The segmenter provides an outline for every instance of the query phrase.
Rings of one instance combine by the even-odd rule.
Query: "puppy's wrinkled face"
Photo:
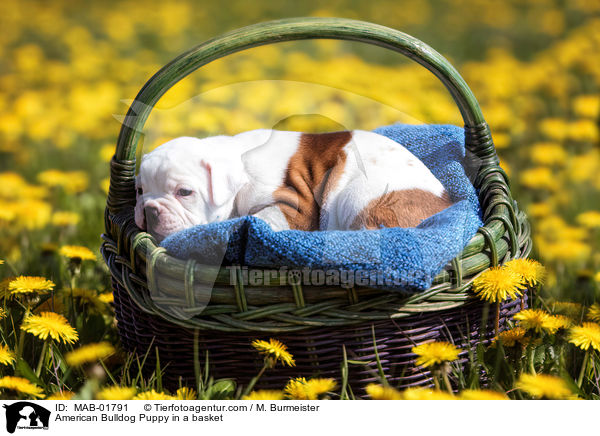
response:
[[[230,216],[235,196],[241,187],[240,177],[228,174],[229,171],[240,171],[231,155],[227,159],[223,159],[223,152],[216,154],[202,144],[203,140],[192,138],[179,138],[163,145],[143,157],[136,181],[136,196],[135,219],[137,226],[153,235],[159,241],[171,234],[192,226],[225,220]]]

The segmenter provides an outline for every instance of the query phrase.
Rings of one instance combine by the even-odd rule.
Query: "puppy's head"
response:
[[[220,136],[203,139],[184,137],[167,142],[143,157],[136,181],[136,196],[135,219],[137,226],[147,231],[160,240],[173,233],[192,226],[225,220],[231,215],[235,196],[247,180],[241,159],[231,145],[229,137]]]

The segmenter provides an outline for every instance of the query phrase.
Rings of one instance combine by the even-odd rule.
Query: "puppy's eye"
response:
[[[182,197],[189,196],[193,193],[193,191],[188,189],[182,188],[177,191],[177,195]]]
[[[143,195],[143,190],[140,186],[138,189],[137,187],[137,194],[139,195]]]

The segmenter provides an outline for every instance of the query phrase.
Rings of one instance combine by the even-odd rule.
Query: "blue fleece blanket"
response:
[[[205,264],[220,265],[244,265],[268,270],[293,271],[300,283],[318,285],[367,286],[413,292],[430,288],[433,279],[452,258],[459,254],[477,230],[482,225],[477,194],[465,170],[466,164],[463,129],[453,125],[409,125],[395,124],[374,130],[400,143],[418,157],[443,184],[454,202],[452,206],[425,220],[417,228],[383,228],[376,230],[346,231],[307,231],[289,230],[275,232],[262,220],[249,216],[193,227],[169,236],[161,244],[170,254],[183,259],[193,258]],[[249,275],[244,277],[251,284],[260,285],[267,277]]]

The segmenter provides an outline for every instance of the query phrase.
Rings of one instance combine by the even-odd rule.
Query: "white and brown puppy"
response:
[[[414,227],[424,219],[450,206],[451,202],[442,185],[422,162],[399,143],[376,133],[359,130],[317,134],[261,129],[230,136],[218,136],[202,139],[183,137],[167,142],[143,157],[137,181],[138,194],[135,215],[137,225],[161,239],[174,232],[196,225],[219,221],[238,216],[253,215],[263,219],[274,229],[329,230],[373,229],[381,227]]]

